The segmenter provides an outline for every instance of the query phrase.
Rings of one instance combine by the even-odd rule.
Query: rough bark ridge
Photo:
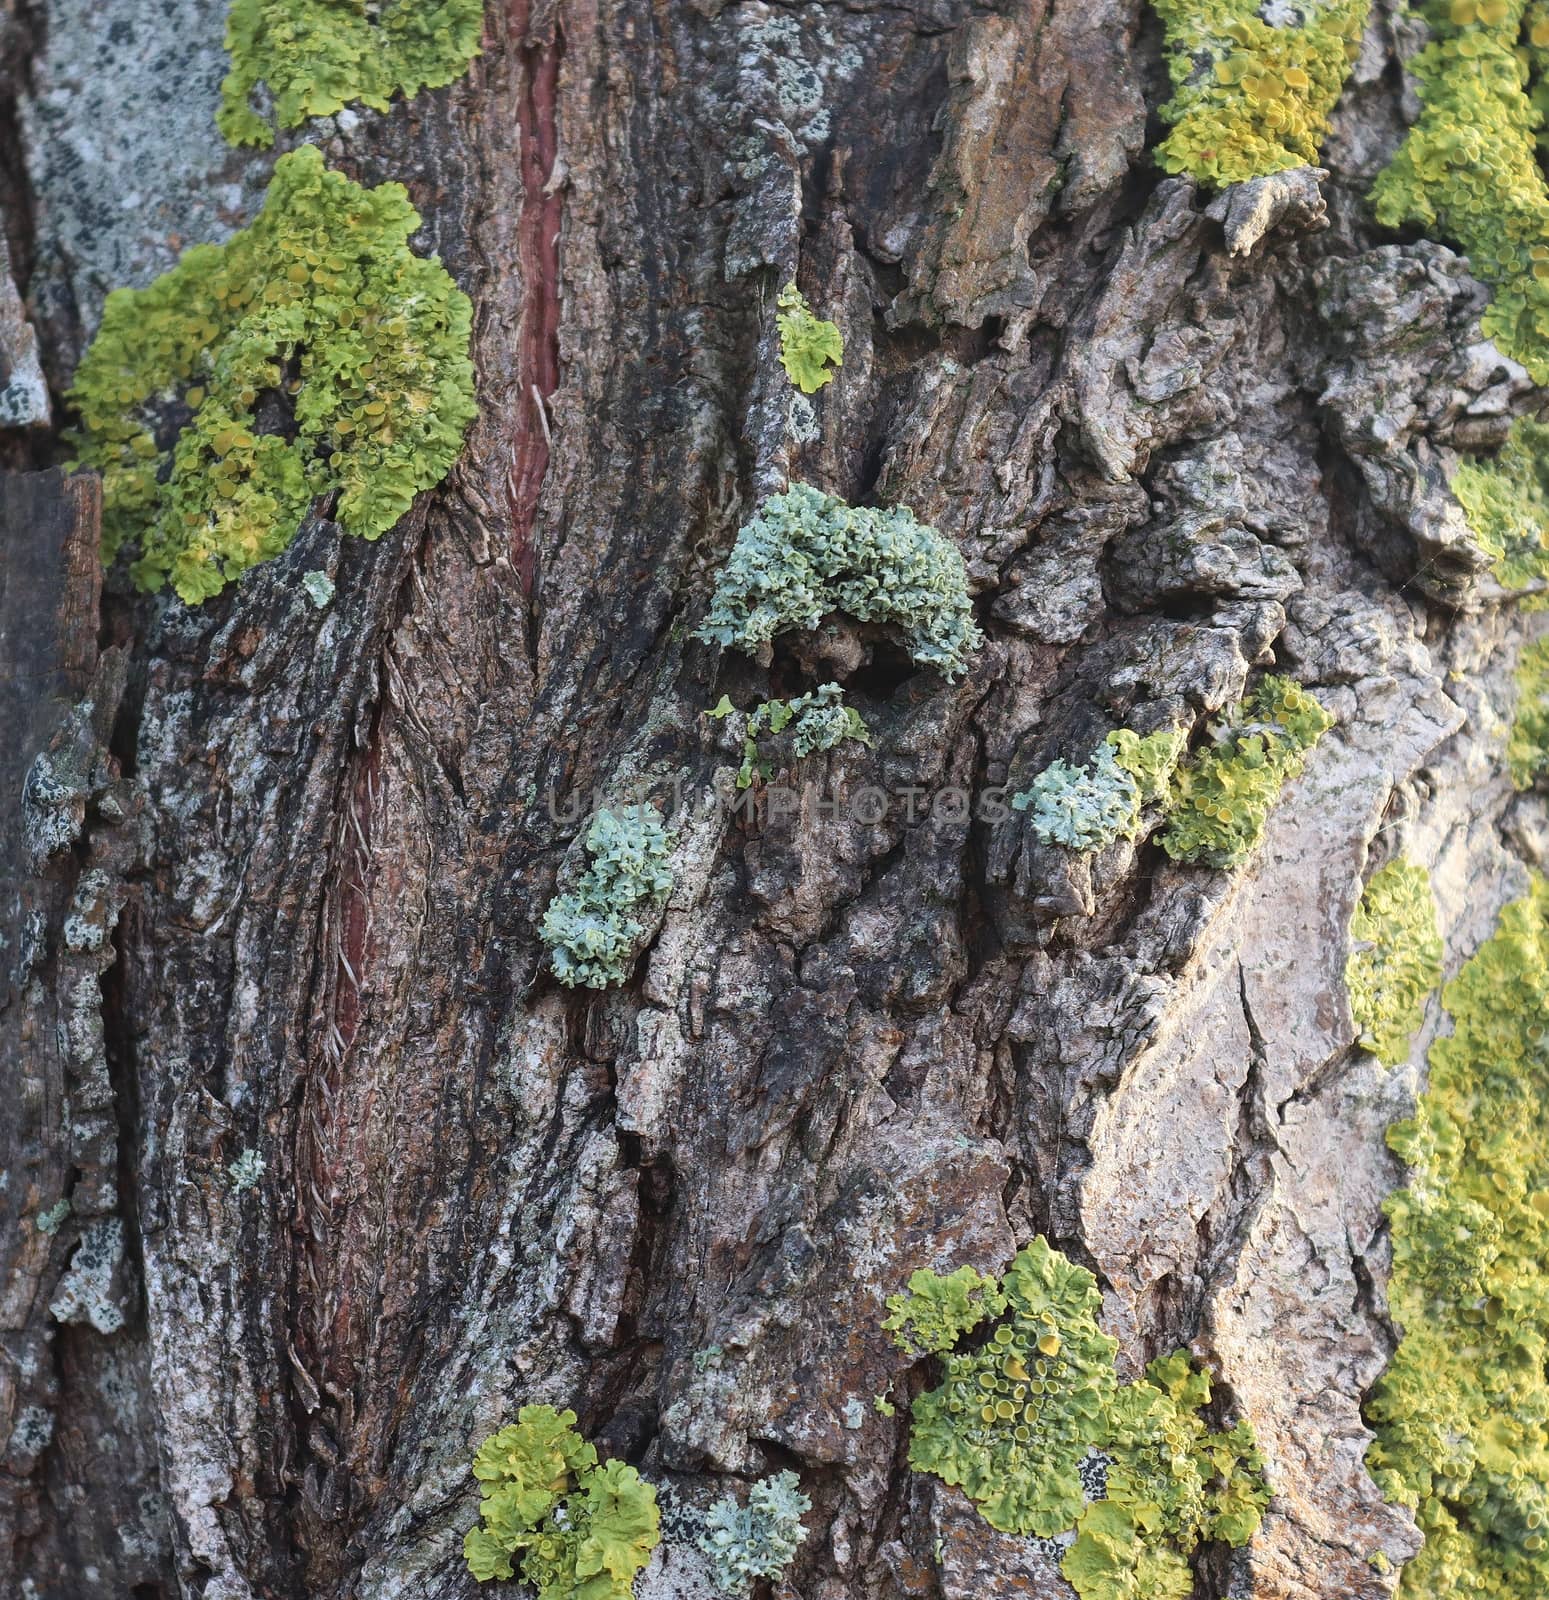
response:
[[[1502,759],[1518,620],[1492,600],[1484,560],[1445,489],[1446,451],[1495,445],[1532,390],[1476,331],[1484,293],[1445,247],[1378,236],[1361,198],[1402,129],[1395,23],[1379,4],[1325,162],[1212,200],[1146,162],[1147,117],[1165,96],[1155,25],[1134,0],[810,5],[519,0],[489,6],[485,54],[452,89],[309,131],[352,177],[406,181],[434,248],[475,301],[481,417],[453,477],[378,545],[341,541],[325,521],[200,610],[110,595],[98,654],[90,484],[39,474],[6,487],[4,781],[27,829],[6,834],[4,1032],[21,1114],[4,1126],[3,1589],[35,1596],[444,1597],[474,1592],[459,1557],[476,1441],[528,1400],[575,1406],[585,1432],[701,1504],[737,1476],[793,1464],[818,1504],[790,1586],[812,1600],[1071,1594],[1050,1559],[903,1464],[907,1419],[877,1414],[873,1395],[923,1383],[881,1333],[882,1302],[917,1266],[999,1268],[1036,1231],[1099,1272],[1126,1373],[1179,1342],[1208,1357],[1263,1444],[1277,1498],[1250,1549],[1200,1562],[1197,1595],[1376,1600],[1417,1536],[1364,1476],[1360,1400],[1390,1352],[1380,1200],[1400,1176],[1382,1141],[1417,1082],[1357,1051],[1342,974],[1361,876],[1398,849],[1433,867],[1453,970],[1542,853],[1541,802],[1513,797]],[[110,285],[141,281],[248,212],[267,163],[183,132],[221,75],[218,0],[125,7],[120,39],[77,0],[7,12],[0,122],[21,129],[26,172],[3,171],[13,249],[52,384],[62,388]],[[1026,780],[1118,717],[1214,712],[1273,660],[1339,714],[1246,872],[1213,874],[1122,843],[1080,861],[930,798]],[[909,504],[963,548],[989,640],[964,681],[948,687],[862,631],[781,646],[769,671],[688,640],[718,562],[756,498],[796,476],[853,500]],[[674,892],[655,943],[623,990],[566,993],[544,972],[536,927],[582,824],[564,803],[640,784],[679,801]],[[807,762],[796,809],[730,820],[717,804],[738,756],[702,708],[811,682],[840,671],[876,742]],[[791,277],[847,339],[840,376],[809,403],[777,367],[772,294]],[[638,1594],[702,1593],[699,1558],[668,1544]],[[885,815],[816,802],[871,786],[892,797]],[[320,566],[338,591],[319,612],[298,580]],[[228,1171],[245,1150],[267,1164],[251,1190]]]

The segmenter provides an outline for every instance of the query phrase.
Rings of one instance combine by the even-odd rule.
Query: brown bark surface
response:
[[[1400,1176],[1382,1141],[1416,1084],[1358,1051],[1342,976],[1361,875],[1399,848],[1433,867],[1454,966],[1520,885],[1542,827],[1506,782],[1500,747],[1519,621],[1498,607],[1444,477],[1450,450],[1497,444],[1531,388],[1477,333],[1483,292],[1446,248],[1378,235],[1362,197],[1402,127],[1391,11],[1379,4],[1320,172],[1302,170],[1213,200],[1148,157],[1166,87],[1156,22],[1133,0],[807,5],[491,0],[484,55],[452,88],[307,132],[352,177],[407,183],[433,249],[474,300],[480,415],[454,473],[375,545],[314,519],[286,552],[198,610],[97,585],[94,486],[53,471],[7,478],[0,592],[4,1227],[0,1227],[0,1593],[244,1600],[448,1600],[475,1592],[460,1559],[477,1441],[529,1401],[575,1407],[585,1433],[700,1505],[741,1477],[792,1465],[816,1503],[789,1590],[810,1600],[1071,1595],[1047,1554],[989,1528],[958,1493],[906,1469],[907,1413],[878,1415],[872,1397],[925,1383],[882,1332],[883,1301],[919,1266],[999,1268],[1036,1233],[1099,1273],[1124,1372],[1187,1343],[1220,1372],[1222,1411],[1255,1423],[1277,1496],[1251,1548],[1200,1559],[1198,1600],[1376,1600],[1417,1536],[1365,1477],[1360,1400],[1391,1351],[1380,1201]],[[60,0],[10,18],[5,116],[25,157],[0,178],[46,372],[62,389],[112,281],[148,281],[185,243],[236,223],[266,160],[198,146],[139,160],[168,214],[79,216],[127,180],[69,143],[98,114],[91,9]],[[1121,722],[1209,717],[1271,661],[1308,683],[1340,718],[1243,873],[1176,866],[1143,842],[1080,859],[933,798],[1012,787]],[[841,625],[752,663],[690,639],[740,521],[789,478],[865,503],[910,505],[963,549],[987,643],[956,685],[912,667],[895,639]],[[673,896],[629,984],[600,994],[556,985],[536,928],[585,828],[574,807],[640,787],[677,808]],[[730,817],[722,804],[741,750],[702,710],[838,677],[875,737],[794,769],[795,808]],[[778,367],[773,295],[792,278],[846,336],[843,371],[809,403]],[[130,12],[186,94],[219,81],[220,5]],[[670,1543],[636,1592],[692,1598],[706,1582],[693,1551]],[[126,138],[155,146],[155,97],[119,100]],[[298,581],[320,567],[338,594],[319,611]],[[874,788],[887,814],[817,801]],[[266,1164],[251,1190],[228,1169],[247,1150]]]

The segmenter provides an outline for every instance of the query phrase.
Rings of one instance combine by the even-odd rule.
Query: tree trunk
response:
[[[1343,972],[1362,878],[1398,851],[1432,868],[1451,972],[1486,935],[1544,841],[1540,802],[1513,795],[1501,749],[1521,617],[1495,600],[1434,463],[1438,448],[1497,444],[1530,385],[1479,340],[1484,292],[1442,245],[1382,234],[1364,196],[1403,132],[1394,7],[1378,3],[1323,160],[1215,199],[1150,161],[1166,80],[1158,26],[1137,0],[817,5],[490,0],[483,55],[453,87],[301,130],[352,178],[407,184],[432,249],[473,299],[480,416],[450,477],[372,545],[314,518],[287,551],[198,609],[99,583],[94,480],[61,472],[63,392],[111,286],[147,280],[250,215],[273,158],[226,150],[210,122],[222,67],[222,0],[38,0],[10,11],[2,50],[9,252],[54,392],[54,421],[9,433],[0,608],[6,1058],[0,1591],[46,1600],[88,1595],[443,1600],[476,1592],[461,1557],[477,1442],[530,1401],[575,1408],[582,1432],[692,1503],[787,1465],[816,1504],[788,1585],[807,1600],[1070,1596],[1051,1559],[906,1462],[908,1415],[873,1408],[929,1381],[883,1331],[884,1303],[918,1267],[999,1269],[1038,1233],[1098,1275],[1123,1374],[1186,1344],[1220,1376],[1221,1415],[1253,1422],[1275,1496],[1251,1545],[1197,1560],[1198,1600],[1384,1597],[1419,1536],[1365,1474],[1362,1399],[1392,1353],[1382,1199],[1403,1179],[1383,1134],[1412,1104],[1437,1006],[1403,1070],[1358,1050]],[[1077,857],[978,805],[1128,720],[1217,713],[1273,662],[1338,716],[1242,870],[1177,865],[1144,841]],[[763,495],[799,478],[857,503],[910,506],[962,549],[986,643],[954,684],[866,634],[780,641],[768,667],[692,638],[736,529]],[[556,984],[537,928],[580,859],[585,809],[642,789],[673,814],[673,893],[630,982],[601,992]],[[841,674],[874,739],[808,758],[731,811],[740,744],[702,712]],[[773,295],[792,278],[846,339],[838,378],[808,402],[779,369]],[[694,1550],[669,1541],[636,1589],[643,1598],[706,1593]],[[299,584],[314,568],[337,585],[325,610]]]

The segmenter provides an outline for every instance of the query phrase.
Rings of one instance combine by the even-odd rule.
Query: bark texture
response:
[[[1382,1134],[1411,1105],[1424,1055],[1391,1072],[1358,1049],[1342,975],[1362,876],[1399,850],[1432,867],[1453,971],[1546,848],[1541,801],[1513,796],[1503,753],[1522,618],[1503,606],[1445,481],[1451,450],[1491,448],[1536,394],[1477,331],[1485,293],[1444,246],[1378,234],[1362,197],[1403,130],[1402,29],[1379,3],[1324,162],[1212,198],[1147,162],[1166,82],[1155,22],[1136,0],[815,4],[490,0],[483,57],[452,88],[309,131],[352,177],[407,182],[432,248],[474,300],[481,414],[454,474],[376,545],[311,522],[286,554],[195,611],[97,587],[94,485],[52,470],[7,479],[0,612],[5,1227],[0,1230],[0,1590],[42,1600],[90,1596],[443,1600],[475,1592],[460,1560],[476,1442],[528,1401],[574,1406],[586,1434],[701,1505],[738,1477],[793,1465],[816,1504],[789,1591],[812,1600],[1069,1598],[1054,1561],[905,1464],[907,1414],[878,1415],[872,1396],[924,1383],[882,1333],[883,1302],[918,1266],[998,1268],[1036,1232],[1098,1272],[1125,1374],[1182,1342],[1210,1361],[1263,1444],[1276,1499],[1250,1548],[1199,1561],[1198,1600],[1378,1600],[1418,1536],[1364,1475],[1361,1399],[1391,1353],[1381,1199],[1402,1177]],[[21,157],[0,167],[14,265],[58,399],[111,285],[147,279],[248,215],[270,159],[225,151],[207,123],[221,69],[221,0],[124,0],[110,29],[84,0],[41,0],[6,15],[0,113]],[[1081,859],[931,798],[1027,781],[1119,718],[1209,715],[1273,661],[1339,715],[1243,872],[1181,867],[1124,841]],[[962,547],[988,640],[965,679],[948,686],[867,629],[781,643],[768,669],[688,637],[740,521],[788,477],[918,512]],[[679,803],[672,898],[631,983],[600,995],[556,986],[536,926],[584,831],[569,803],[641,785]],[[729,819],[719,802],[741,753],[702,708],[806,685],[842,674],[876,741],[806,761],[796,807]],[[772,297],[792,277],[846,336],[843,371],[809,402],[778,368]],[[669,1542],[636,1588],[643,1600],[707,1593],[700,1557]],[[319,611],[298,580],[321,567],[338,593]],[[887,813],[816,800],[873,786]],[[229,1169],[249,1150],[266,1164],[249,1189]]]

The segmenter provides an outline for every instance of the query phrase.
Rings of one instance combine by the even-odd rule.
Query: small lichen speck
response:
[[[227,1167],[228,1184],[233,1193],[241,1193],[256,1187],[267,1169],[266,1160],[259,1151],[253,1148],[245,1148]]]
[[[23,1409],[16,1418],[11,1441],[13,1450],[19,1455],[36,1457],[44,1451],[52,1439],[54,1431],[54,1417],[46,1409],[36,1406],[30,1406]]]

